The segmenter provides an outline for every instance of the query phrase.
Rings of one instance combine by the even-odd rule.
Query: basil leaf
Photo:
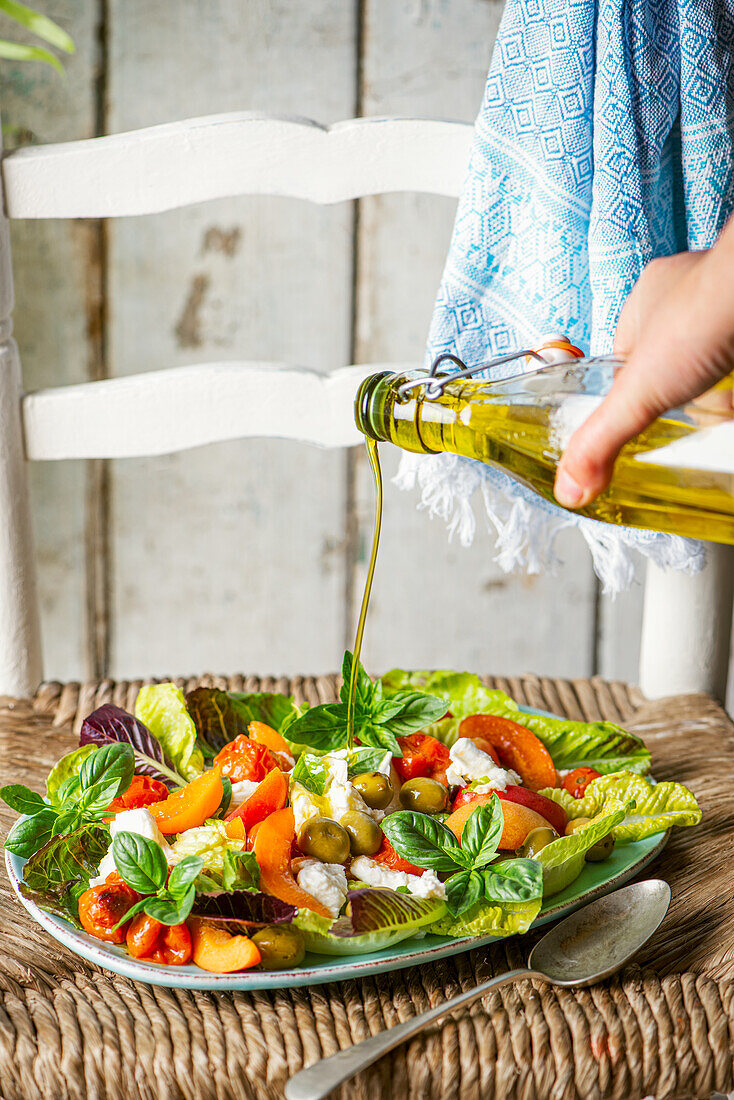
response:
[[[76,804],[80,810],[90,813],[107,809],[119,792],[120,779],[113,775],[105,778],[86,789],[82,788]]]
[[[462,831],[461,844],[462,849],[471,860],[472,868],[478,869],[486,865],[495,855],[504,825],[501,803],[497,795],[493,794],[489,803],[483,804],[475,808],[470,815]]]
[[[400,856],[418,866],[444,872],[452,872],[458,868],[467,868],[468,860],[454,835],[446,826],[427,815],[412,811],[400,811],[389,816],[382,824],[383,831],[392,845]]]
[[[397,740],[388,725],[376,724],[370,719],[357,716],[355,720],[355,736],[364,744],[390,752],[394,756],[402,757],[402,751]]]
[[[185,897],[190,887],[203,868],[205,862],[198,856],[187,856],[173,868],[170,875],[167,889],[169,894],[178,902]]]
[[[117,930],[129,921],[136,915],[144,910],[144,907],[149,898],[142,898],[128,909],[123,917],[113,926],[113,930]]]
[[[43,847],[53,837],[53,829],[57,816],[56,812],[50,808],[46,807],[33,816],[17,821],[12,828],[5,841],[5,848],[23,858],[27,858],[33,855]]]
[[[0,787],[0,798],[12,809],[21,814],[32,816],[47,808],[47,804],[41,796],[24,785],[15,784]]]
[[[109,833],[106,827],[91,823],[87,823],[71,835],[51,837],[46,844],[30,857],[24,868],[23,894],[44,909],[62,916],[79,926],[78,915],[78,899],[88,887],[90,879],[97,875],[100,862],[105,854],[109,843]],[[41,814],[32,819],[37,822]]]
[[[360,711],[365,712],[382,697],[382,684],[374,684],[359,661],[358,667],[355,700],[355,714]],[[340,690],[340,697],[344,705],[348,703],[349,694],[353,664],[353,654],[347,650],[344,655],[342,669],[343,684]]]
[[[323,750],[330,750],[342,747],[346,741],[347,725],[347,709],[344,703],[321,704],[309,709],[288,727],[288,739],[293,742],[307,745],[312,748]]]
[[[377,747],[372,748],[357,748],[349,753],[348,762],[348,776],[350,780],[362,773],[379,771],[389,750]]]
[[[542,867],[537,861],[523,858],[513,858],[494,863],[482,871],[485,900],[492,902],[525,902],[537,899],[542,897],[543,883]]]
[[[484,897],[484,882],[481,874],[476,871],[462,871],[450,877],[445,883],[446,893],[446,902],[450,912],[454,916],[458,916],[471,908]]]
[[[105,745],[84,759],[79,775],[81,786],[85,791],[103,781],[117,780],[116,789],[111,797],[113,798],[130,787],[134,772],[134,754],[131,745],[120,742]]]
[[[160,896],[144,899],[143,910],[149,916],[167,925],[173,925],[183,923],[190,914],[195,898],[195,890],[192,884],[186,892],[176,899],[166,892],[162,893]]]
[[[325,792],[327,779],[327,772],[320,757],[307,753],[302,753],[298,759],[291,773],[292,781],[300,783],[305,789],[319,796],[323,796]]]
[[[113,841],[113,856],[116,868],[125,882],[140,894],[155,894],[165,883],[168,869],[164,852],[158,843],[134,833],[122,831],[116,834]]]
[[[78,775],[72,775],[65,780],[59,788],[54,799],[55,804],[62,805],[67,801],[75,801],[81,788],[80,780]]]
[[[397,693],[379,707],[372,717],[372,724],[389,723],[390,732],[396,737],[405,736],[423,728],[443,717],[446,712],[446,703],[437,697],[418,692],[405,691]],[[394,708],[396,701],[401,703],[400,709],[395,713]],[[381,710],[385,716],[383,720],[380,716]]]
[[[254,852],[227,849],[224,854],[223,863],[222,883],[225,893],[237,890],[259,890],[260,869]]]
[[[72,832],[81,827],[83,820],[82,815],[77,808],[71,807],[58,814],[52,828],[52,835],[59,836]]]

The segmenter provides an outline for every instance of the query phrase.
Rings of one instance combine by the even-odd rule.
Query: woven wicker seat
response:
[[[494,995],[405,1046],[344,1088],[344,1096],[400,1098],[466,1097],[569,1098],[705,1097],[734,1088],[734,927],[731,841],[734,813],[734,727],[720,706],[707,696],[685,696],[647,704],[632,688],[595,679],[570,682],[529,677],[491,681],[521,701],[574,717],[620,720],[643,736],[653,752],[655,774],[689,784],[700,799],[705,819],[701,828],[676,832],[651,871],[670,881],[674,900],[664,924],[637,960],[614,981],[573,993],[524,982]],[[3,877],[0,899],[0,1093],[5,1100],[44,1098],[231,1098],[280,1096],[287,1077],[301,1067],[441,1001],[445,997],[526,959],[533,935],[436,963],[433,967],[306,989],[215,995],[142,986],[94,968],[61,947],[28,919]],[[74,729],[89,710],[110,700],[131,709],[140,683],[94,684],[44,684],[32,700],[0,700],[0,743],[5,775],[40,789],[51,762],[75,745]],[[333,677],[280,680],[205,677],[190,681],[244,690],[283,690],[315,702],[332,698],[338,681]],[[0,811],[4,831],[15,815]]]

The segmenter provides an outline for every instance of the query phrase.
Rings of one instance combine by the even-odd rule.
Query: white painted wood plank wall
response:
[[[39,543],[47,675],[64,678],[93,673],[120,676],[217,669],[283,673],[334,669],[350,639],[371,522],[372,494],[360,453],[326,453],[293,443],[242,441],[163,458],[96,464],[41,464],[33,469],[36,534]],[[28,388],[202,361],[247,358],[297,361],[324,371],[350,361],[419,360],[454,216],[451,199],[397,195],[326,208],[278,198],[225,200],[153,217],[101,223],[16,223],[14,233],[17,292],[16,327]],[[251,109],[303,114],[321,121],[395,113],[474,119],[503,0],[269,0],[238,5],[222,0],[59,0],[52,12],[78,42],[65,84],[41,68],[0,64],[0,101],[5,125],[30,128],[39,141],[67,140],[213,112]],[[388,486],[384,541],[366,645],[367,663],[375,670],[395,664],[464,666],[500,672],[635,676],[642,588],[612,604],[600,598],[585,545],[571,532],[558,545],[564,564],[557,578],[505,577],[493,563],[492,539],[480,522],[474,547],[448,546],[443,525],[416,511],[414,498]],[[384,454],[387,475],[395,471],[398,456]]]

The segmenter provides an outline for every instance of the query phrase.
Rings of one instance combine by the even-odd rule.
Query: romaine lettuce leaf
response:
[[[593,818],[587,826],[567,836],[563,836],[552,842],[540,851],[535,858],[543,870],[543,895],[547,897],[557,893],[568,886],[577,878],[584,866],[586,852],[622,822],[626,813],[635,805],[632,801],[621,803],[616,799],[609,799],[611,805],[607,807],[607,811]]]
[[[135,716],[144,724],[157,740],[180,774],[190,782],[204,771],[204,756],[198,744],[196,726],[187,709],[183,692],[171,682],[154,685],[147,685],[141,688],[135,704]]]
[[[87,823],[71,834],[53,837],[26,862],[23,873],[24,881],[21,890],[24,896],[46,911],[59,915],[79,926],[78,915],[78,900],[84,890],[88,888],[89,882],[98,872],[99,865],[109,846],[109,831],[105,826],[95,823]]]
[[[229,693],[219,689],[199,687],[185,695],[186,707],[194,722],[199,737],[211,750],[211,756],[215,755],[227,744],[240,735],[246,735],[250,719],[233,701]]]
[[[287,725],[300,715],[301,711],[295,704],[292,696],[287,696],[277,693],[246,693],[230,692],[229,697],[242,719],[248,723],[252,721],[259,721],[282,733]]]
[[[349,891],[345,914],[332,922],[306,909],[300,909],[293,921],[303,931],[307,949],[316,953],[330,955],[349,955],[382,950],[405,939],[430,925],[448,911],[443,900],[420,898],[383,888],[358,887]]]
[[[181,833],[172,845],[168,856],[169,864],[174,865],[189,856],[197,856],[203,860],[204,870],[218,876],[223,875],[225,854],[228,850],[241,851],[243,841],[230,839],[226,832],[226,823],[216,819],[210,819],[205,825],[191,828]]]
[[[84,759],[97,749],[94,744],[85,744],[63,756],[52,769],[46,780],[46,794],[49,802],[53,804],[57,803],[57,795],[64,783],[69,779],[79,774]]]
[[[394,669],[382,676],[381,682],[385,696],[389,697],[399,691],[410,689],[425,692],[443,699],[454,717],[460,719],[476,713],[495,713],[498,705],[515,712],[519,709],[516,703],[502,691],[485,687],[477,675],[466,672],[455,672],[448,670],[432,671],[410,671]]]
[[[613,828],[616,844],[630,843],[664,831],[674,825],[689,826],[698,824],[701,819],[701,812],[694,796],[685,786],[672,782],[661,782],[656,784],[628,770],[614,775],[603,776],[590,782],[582,799],[575,799],[561,788],[547,788],[540,793],[561,805],[572,819],[580,817],[593,817],[618,802],[634,802],[634,807],[629,809],[622,821]],[[549,848],[561,842],[555,841]]]
[[[527,902],[510,904],[491,904],[486,901],[481,901],[459,917],[454,918],[447,914],[426,930],[431,934],[454,937],[507,936],[526,932],[539,913],[543,899],[538,898]]]

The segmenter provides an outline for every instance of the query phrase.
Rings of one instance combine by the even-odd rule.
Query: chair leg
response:
[[[652,699],[679,693],[706,692],[724,702],[726,695],[732,621],[732,600],[734,589],[734,547],[707,543],[707,564],[700,574],[690,576],[674,571],[665,571],[649,562],[647,567],[640,661],[640,685],[645,695]]]
[[[27,463],[24,456],[21,422],[21,386],[19,357],[15,341],[8,337],[0,346],[0,694],[20,697],[34,693],[42,678],[40,634],[31,528]]]

